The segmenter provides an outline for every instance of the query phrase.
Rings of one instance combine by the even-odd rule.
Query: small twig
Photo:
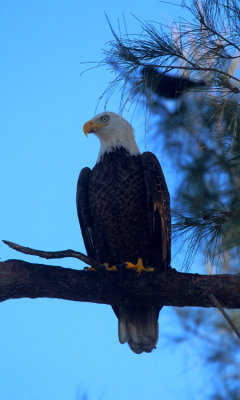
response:
[[[214,305],[222,314],[224,318],[225,318],[229,325],[238,337],[240,340],[240,332],[234,323],[226,312],[220,304],[216,298],[211,292],[209,295],[209,297],[212,301]]]
[[[229,40],[214,29],[212,28],[208,25],[206,23],[204,19],[204,18],[200,20],[202,21],[200,21],[202,25],[207,29],[205,30],[212,32],[214,36],[215,35],[218,36],[221,40],[226,42],[229,46],[234,47],[239,51],[240,51],[240,49],[234,42]]]
[[[102,265],[93,259],[80,252],[75,251],[70,249],[61,251],[54,251],[56,252],[50,251],[50,252],[33,249],[19,245],[15,243],[9,241],[3,240],[3,242],[11,248],[22,253],[37,256],[42,258],[49,259],[65,258],[69,257],[76,258],[95,268],[99,270],[104,270],[104,269],[103,265]]]

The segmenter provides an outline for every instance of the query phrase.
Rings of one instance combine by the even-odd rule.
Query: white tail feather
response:
[[[151,352],[156,346],[158,338],[158,320],[159,310],[155,307],[140,307],[126,306],[122,306],[118,308],[118,315],[119,323],[118,327],[119,339],[120,343],[128,342],[129,346],[135,353],[139,354],[143,352]]]

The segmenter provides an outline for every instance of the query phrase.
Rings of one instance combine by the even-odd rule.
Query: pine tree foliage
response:
[[[198,349],[198,359],[192,367],[198,369],[203,368],[209,377],[207,380],[207,391],[209,395],[203,394],[202,397],[204,399],[208,398],[212,400],[239,400],[239,392],[240,372],[239,365],[240,361],[239,346],[239,341],[232,331],[229,330],[224,321],[215,310],[209,311],[202,309],[187,309],[183,311],[175,309],[176,314],[182,328],[182,332],[172,337],[172,342],[176,345],[187,343],[191,343],[191,347]],[[232,320],[239,325],[239,312],[234,310],[231,314]]]
[[[115,78],[106,91],[108,97],[119,85],[122,91],[122,104],[142,104],[148,112],[155,115],[154,140],[163,146],[176,174],[176,190],[172,204],[174,219],[175,236],[185,241],[188,252],[185,260],[186,264],[191,264],[196,253],[201,249],[207,256],[206,267],[218,266],[218,271],[239,273],[240,219],[240,47],[240,3],[236,0],[185,0],[179,13],[188,11],[189,19],[181,19],[169,27],[150,22],[140,22],[141,30],[140,35],[117,34],[109,21],[114,39],[108,44],[103,62],[115,72]],[[240,365],[239,343],[220,315],[216,311],[184,309],[176,312],[182,327],[182,334],[174,337],[176,344],[188,340],[199,350],[201,358],[209,368],[209,379],[207,383],[211,389],[211,400],[239,399]],[[236,324],[240,326],[240,316],[237,310],[230,314]],[[168,94],[175,88],[175,99]],[[168,76],[178,78],[180,81],[171,80]],[[196,85],[190,82],[201,83]]]
[[[175,221],[174,226],[177,237],[183,235],[189,248],[188,261],[192,260],[194,255],[199,248],[204,248],[206,254],[212,261],[216,255],[223,257],[226,251],[236,251],[240,243],[240,111],[239,107],[240,89],[240,78],[237,72],[240,55],[240,6],[236,0],[226,0],[222,2],[215,0],[192,1],[182,4],[193,16],[192,22],[183,20],[164,30],[161,25],[148,22],[141,23],[141,35],[117,35],[109,22],[114,38],[105,51],[104,62],[111,66],[116,74],[116,78],[106,90],[109,95],[120,83],[122,87],[123,104],[141,102],[153,113],[159,117],[156,139],[161,136],[180,176],[178,190],[175,197],[179,199],[179,204],[174,204]],[[164,85],[161,76],[168,76],[178,72],[177,78],[201,83],[194,87],[184,88],[180,93],[176,90],[176,105],[166,105],[164,92],[159,95],[158,88]],[[148,68],[155,69],[155,77],[150,79],[144,72]],[[167,84],[163,90],[168,91]]]

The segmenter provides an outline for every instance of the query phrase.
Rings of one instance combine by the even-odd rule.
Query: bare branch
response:
[[[138,276],[132,271],[113,272],[103,271],[92,272],[39,264],[34,264],[19,260],[8,260],[0,263],[0,301],[19,298],[56,298],[77,301],[91,302],[114,305],[161,306],[165,305],[174,306],[212,307],[213,303],[209,296],[210,292],[217,298],[221,298],[222,308],[240,308],[240,275],[218,275],[212,276],[184,273],[180,273],[170,268],[168,273],[149,273]]]
[[[214,295],[211,292],[209,296],[213,303],[218,309],[225,319],[229,325],[235,333],[240,340],[240,332],[239,330],[234,323],[227,313],[225,311]]]
[[[3,242],[11,248],[22,253],[36,256],[47,259],[68,258],[66,257],[76,258],[82,261],[98,270],[102,270],[105,269],[104,266],[99,263],[91,258],[80,252],[75,251],[70,249],[61,251],[46,251],[38,250],[27,247],[25,247],[15,243],[9,241],[3,240]]]

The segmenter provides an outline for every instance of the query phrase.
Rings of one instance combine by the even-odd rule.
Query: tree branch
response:
[[[210,292],[217,298],[221,298],[221,305],[225,308],[240,308],[240,275],[217,275],[213,276],[184,273],[180,273],[175,270],[171,270],[167,273],[143,273],[138,277],[133,271],[112,272],[100,271],[94,272],[77,270],[47,265],[29,263],[21,260],[9,260],[0,263],[0,301],[19,298],[56,298],[77,301],[91,302],[114,305],[163,306],[163,305],[184,307],[183,306],[213,307],[213,302],[209,296]]]
[[[80,252],[75,251],[70,249],[61,251],[46,251],[38,250],[23,246],[20,245],[10,241],[3,240],[3,242],[11,248],[22,253],[36,256],[47,259],[67,258],[71,257],[72,258],[76,258],[82,261],[98,270],[105,270],[104,265],[102,265],[90,257]]]
[[[163,273],[143,273],[139,277],[132,271],[122,270],[118,272],[105,271],[103,266],[84,254],[73,250],[50,252],[25,247],[9,241],[2,241],[14,250],[27,254],[49,259],[72,257],[76,258],[95,268],[97,272],[81,271],[72,269],[39,264],[34,264],[19,260],[10,260],[0,263],[0,302],[9,299],[26,297],[31,298],[45,297],[50,298],[57,298],[77,301],[92,302],[114,305],[124,305],[161,306],[165,305],[182,306],[219,307],[212,299],[221,298],[222,307],[229,308],[240,308],[240,275],[221,275],[209,276],[196,274],[180,273],[173,269]]]
[[[235,333],[238,338],[240,339],[240,332],[236,325],[235,325],[233,321],[225,311],[214,295],[211,292],[209,296],[215,306],[220,312],[231,328]]]

